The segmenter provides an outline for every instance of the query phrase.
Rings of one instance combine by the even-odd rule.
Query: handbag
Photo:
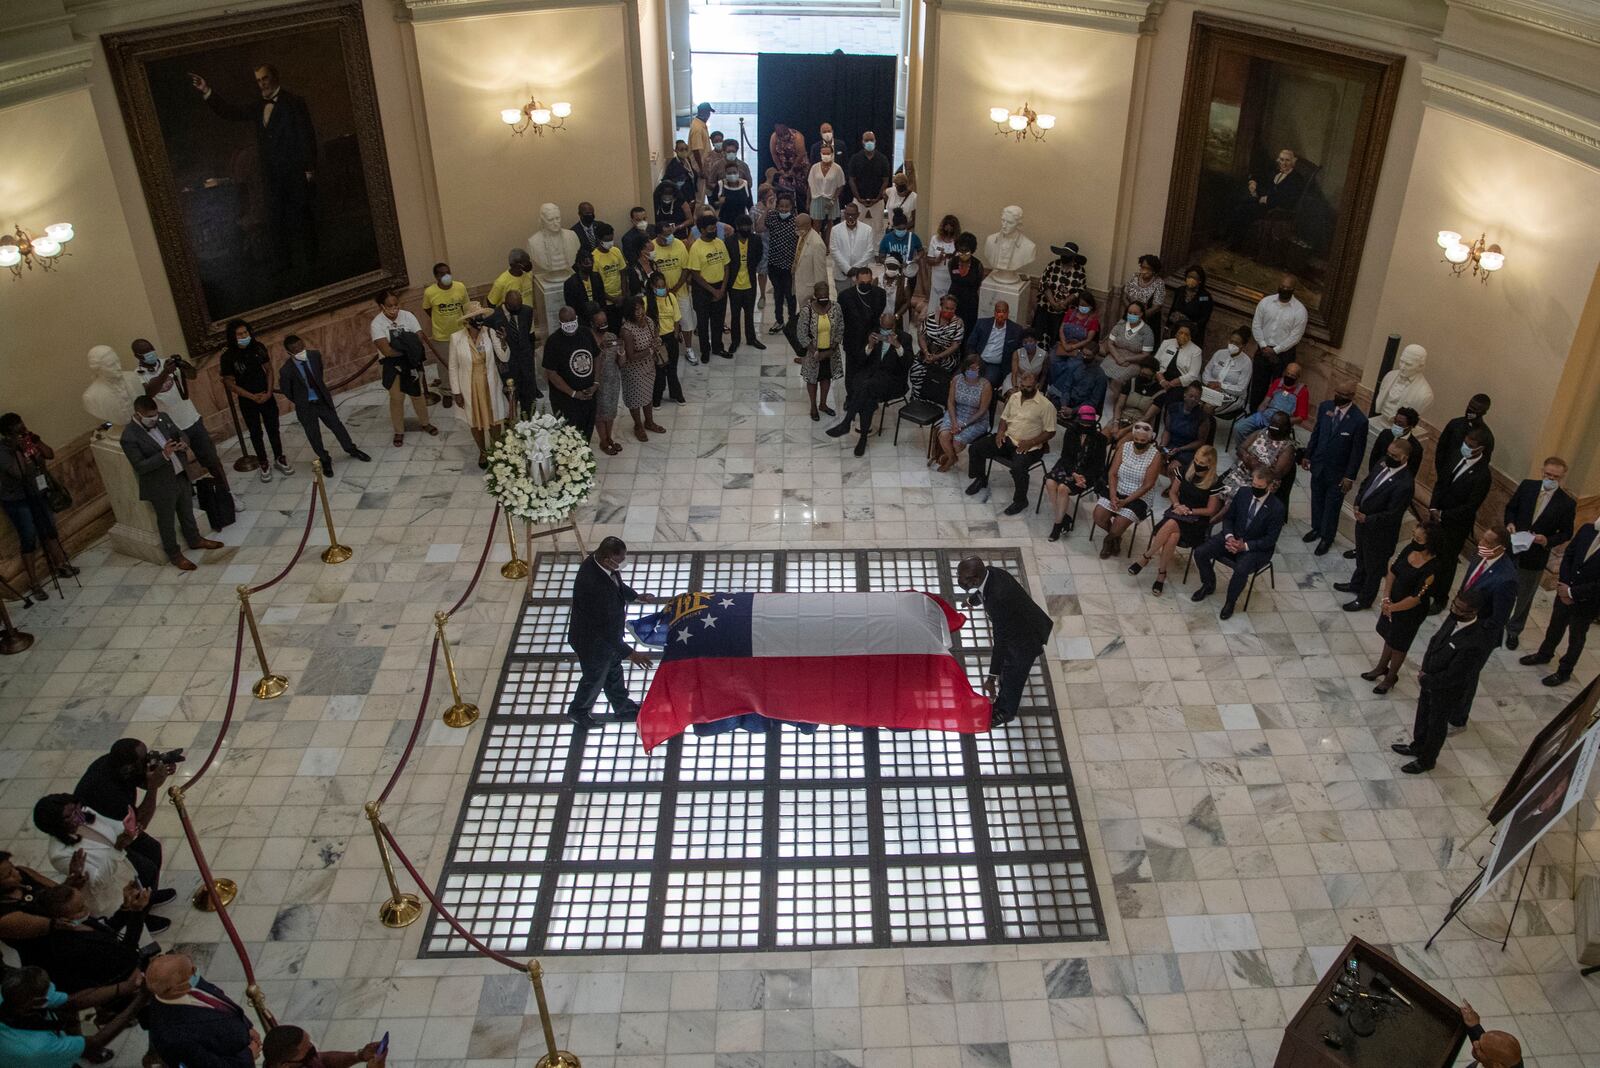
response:
[[[70,509],[74,502],[71,495],[59,480],[46,469],[43,473],[46,481],[45,496],[51,511],[55,513],[61,513]]]

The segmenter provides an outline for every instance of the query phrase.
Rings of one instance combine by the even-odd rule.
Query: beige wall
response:
[[[626,225],[629,206],[644,202],[637,178],[642,125],[632,109],[624,19],[629,9],[619,4],[421,23],[414,26],[422,86],[450,262],[457,276],[472,286],[489,282],[504,267],[507,249],[524,244],[537,225],[538,207],[546,201],[558,203],[569,226],[582,199],[594,202],[600,218],[620,227]],[[525,103],[531,94],[547,104],[556,98],[572,102],[574,112],[564,131],[514,137],[499,119],[499,109]]]
[[[1426,112],[1387,267],[1388,282],[1377,309],[1379,325],[1429,349],[1428,377],[1438,396],[1429,421],[1439,424],[1460,411],[1473,392],[1486,391],[1495,401],[1488,421],[1496,433],[1495,466],[1511,477],[1525,477],[1542,457],[1533,455],[1594,282],[1597,259],[1593,225],[1586,225],[1600,201],[1600,171],[1476,122],[1430,108]],[[1507,266],[1485,286],[1469,276],[1456,279],[1441,261],[1435,238],[1439,229],[1457,230],[1469,241],[1483,232],[1504,248]],[[1381,244],[1368,248],[1375,260]]]
[[[927,236],[945,213],[954,213],[980,240],[997,229],[1001,210],[1013,202],[1024,208],[1026,233],[1036,242],[1040,256],[1030,273],[1038,274],[1051,259],[1049,245],[1075,239],[1087,257],[1090,285],[1102,289],[1108,282],[1137,37],[1053,23],[934,10],[926,13],[937,25],[937,57],[927,68],[923,108],[932,97],[931,142],[918,151],[930,163],[926,184],[931,195],[919,208],[918,230]],[[1059,123],[1043,142],[1020,143],[996,135],[986,112],[992,106],[1016,107],[1025,100],[1037,111],[1056,114]],[[1019,60],[1018,41],[1025,39],[1028,61]],[[1044,56],[1062,57],[1058,64],[1040,60]]]
[[[6,229],[15,221],[36,234],[54,222],[72,222],[78,234],[54,272],[27,271],[16,281],[0,270],[0,382],[6,383],[0,409],[21,411],[33,431],[58,446],[90,429],[92,422],[78,400],[90,377],[85,360],[87,349],[100,340],[124,340],[153,331],[155,323],[141,278],[141,270],[96,123],[89,91],[80,89],[0,109],[0,197]]]

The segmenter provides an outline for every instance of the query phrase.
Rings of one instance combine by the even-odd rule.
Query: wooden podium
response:
[[[1391,958],[1360,938],[1353,938],[1288,1025],[1273,1068],[1450,1068],[1468,1035],[1457,1005]],[[1333,989],[1351,956],[1357,959],[1362,988],[1373,993],[1372,976],[1382,974],[1411,1005],[1377,1019],[1371,1035],[1357,1035],[1351,1025],[1351,1015],[1338,1015],[1328,1003]],[[1325,1043],[1324,1034],[1333,1034],[1342,1041],[1338,1049]]]

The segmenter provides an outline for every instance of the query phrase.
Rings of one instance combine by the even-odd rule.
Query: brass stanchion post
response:
[[[327,564],[338,564],[349,560],[354,552],[349,546],[341,544],[338,540],[329,504],[320,460],[314,460],[312,464],[316,487],[324,515],[330,545],[321,553],[321,559]]]
[[[224,909],[236,898],[238,891],[237,883],[230,879],[213,877],[212,884],[215,889],[215,901],[210,890],[204,882],[194,893],[191,900],[192,906],[199,911],[208,912],[217,912],[219,903]],[[173,786],[168,789],[169,798],[180,813],[180,818],[186,817],[186,810],[183,786]]]
[[[238,585],[237,592],[241,608],[245,617],[262,672],[262,676],[252,687],[252,693],[257,699],[269,700],[280,696],[286,691],[288,683],[286,677],[271,672],[257,626],[249,598],[250,590],[247,585]]]
[[[511,560],[501,566],[500,572],[505,579],[512,580],[519,580],[529,576],[529,564],[518,557],[516,539],[511,515],[508,510],[503,512],[511,556]]]
[[[2,597],[0,599],[0,655],[11,655],[20,653],[30,648],[34,641],[33,635],[22,631],[14,625]]]
[[[376,800],[365,804],[365,811],[371,823],[382,865],[391,893],[390,898],[380,906],[380,920],[384,926],[394,929],[406,927],[418,919],[422,911],[419,898],[415,894],[403,893],[399,890],[386,842],[380,830],[380,805]]]
[[[454,701],[453,705],[445,711],[442,718],[446,725],[453,728],[465,728],[475,722],[479,716],[479,709],[475,704],[464,702],[460,693],[457,675],[445,632],[445,625],[450,617],[444,611],[437,611],[434,616],[439,643],[443,651],[448,676]]]
[[[527,966],[528,977],[533,988],[548,1052],[538,1060],[536,1068],[581,1068],[581,1061],[575,1054],[558,1048],[542,982],[542,968],[538,960],[530,960]]]
[[[246,995],[252,1006],[262,1026],[263,1032],[270,1030],[278,1025],[278,1021],[268,1008],[263,994],[258,986],[252,984],[246,987]]]

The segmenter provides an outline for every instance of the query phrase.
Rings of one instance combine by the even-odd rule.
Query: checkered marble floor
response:
[[[1387,745],[1408,730],[1416,693],[1413,673],[1380,699],[1357,676],[1377,653],[1372,615],[1339,612],[1347,561],[1303,552],[1304,495],[1295,501],[1272,589],[1224,624],[1176,581],[1159,600],[1118,561],[1099,561],[1082,532],[1051,545],[1044,518],[963,496],[964,478],[927,471],[919,433],[876,439],[862,460],[808,419],[798,371],[778,348],[684,371],[689,404],[659,414],[670,433],[600,460],[601,492],[578,514],[588,540],[617,533],[636,550],[1020,547],[1029,584],[1057,621],[1049,668],[1108,930],[1103,942],[746,953],[560,956],[546,962],[558,1038],[591,1068],[1267,1068],[1284,1024],[1350,934],[1390,946],[1403,962],[1522,1038],[1530,1068],[1577,1068],[1600,1061],[1600,977],[1580,980],[1572,960],[1571,820],[1542,840],[1506,952],[1453,924],[1429,952],[1421,946],[1486,847],[1480,815],[1532,734],[1577,688],[1550,691],[1502,650],[1486,671],[1469,730],[1451,739],[1431,776],[1403,777]],[[375,462],[340,464],[330,494],[352,562],[328,567],[314,557],[257,602],[274,668],[290,678],[289,694],[271,703],[246,699],[220,762],[190,797],[215,868],[242,885],[233,912],[276,1014],[309,1028],[321,1049],[352,1049],[389,1030],[397,1065],[531,1066],[542,1050],[526,978],[481,960],[419,959],[426,922],[392,933],[375,915],[387,892],[361,805],[375,794],[403,745],[426,668],[432,612],[451,603],[470,577],[489,514],[466,429],[454,413],[439,413],[447,432],[390,448],[382,397],[366,391],[343,404]],[[0,845],[43,867],[43,845],[28,816],[39,795],[70,787],[86,763],[122,734],[197,750],[215,738],[229,679],[235,585],[272,575],[298,540],[310,457],[295,428],[284,428],[299,474],[267,485],[236,479],[249,510],[191,575],[89,550],[80,588],[17,615],[39,641],[28,654],[0,659]],[[433,721],[384,817],[429,880],[438,884],[486,724],[456,731]],[[523,591],[493,569],[450,630],[468,697],[489,708]],[[206,976],[241,994],[240,974],[215,917],[173,907],[165,943],[192,951]],[[197,877],[166,805],[153,828],[166,841],[171,882],[187,894]],[[1594,872],[1600,842],[1593,800],[1581,808],[1580,870]],[[1467,910],[1479,930],[1503,924],[1509,901]],[[1542,595],[1526,642],[1538,641],[1549,601]],[[124,1040],[117,1064],[137,1064],[141,1040]],[[1590,652],[1580,677],[1600,672],[1600,652]]]

